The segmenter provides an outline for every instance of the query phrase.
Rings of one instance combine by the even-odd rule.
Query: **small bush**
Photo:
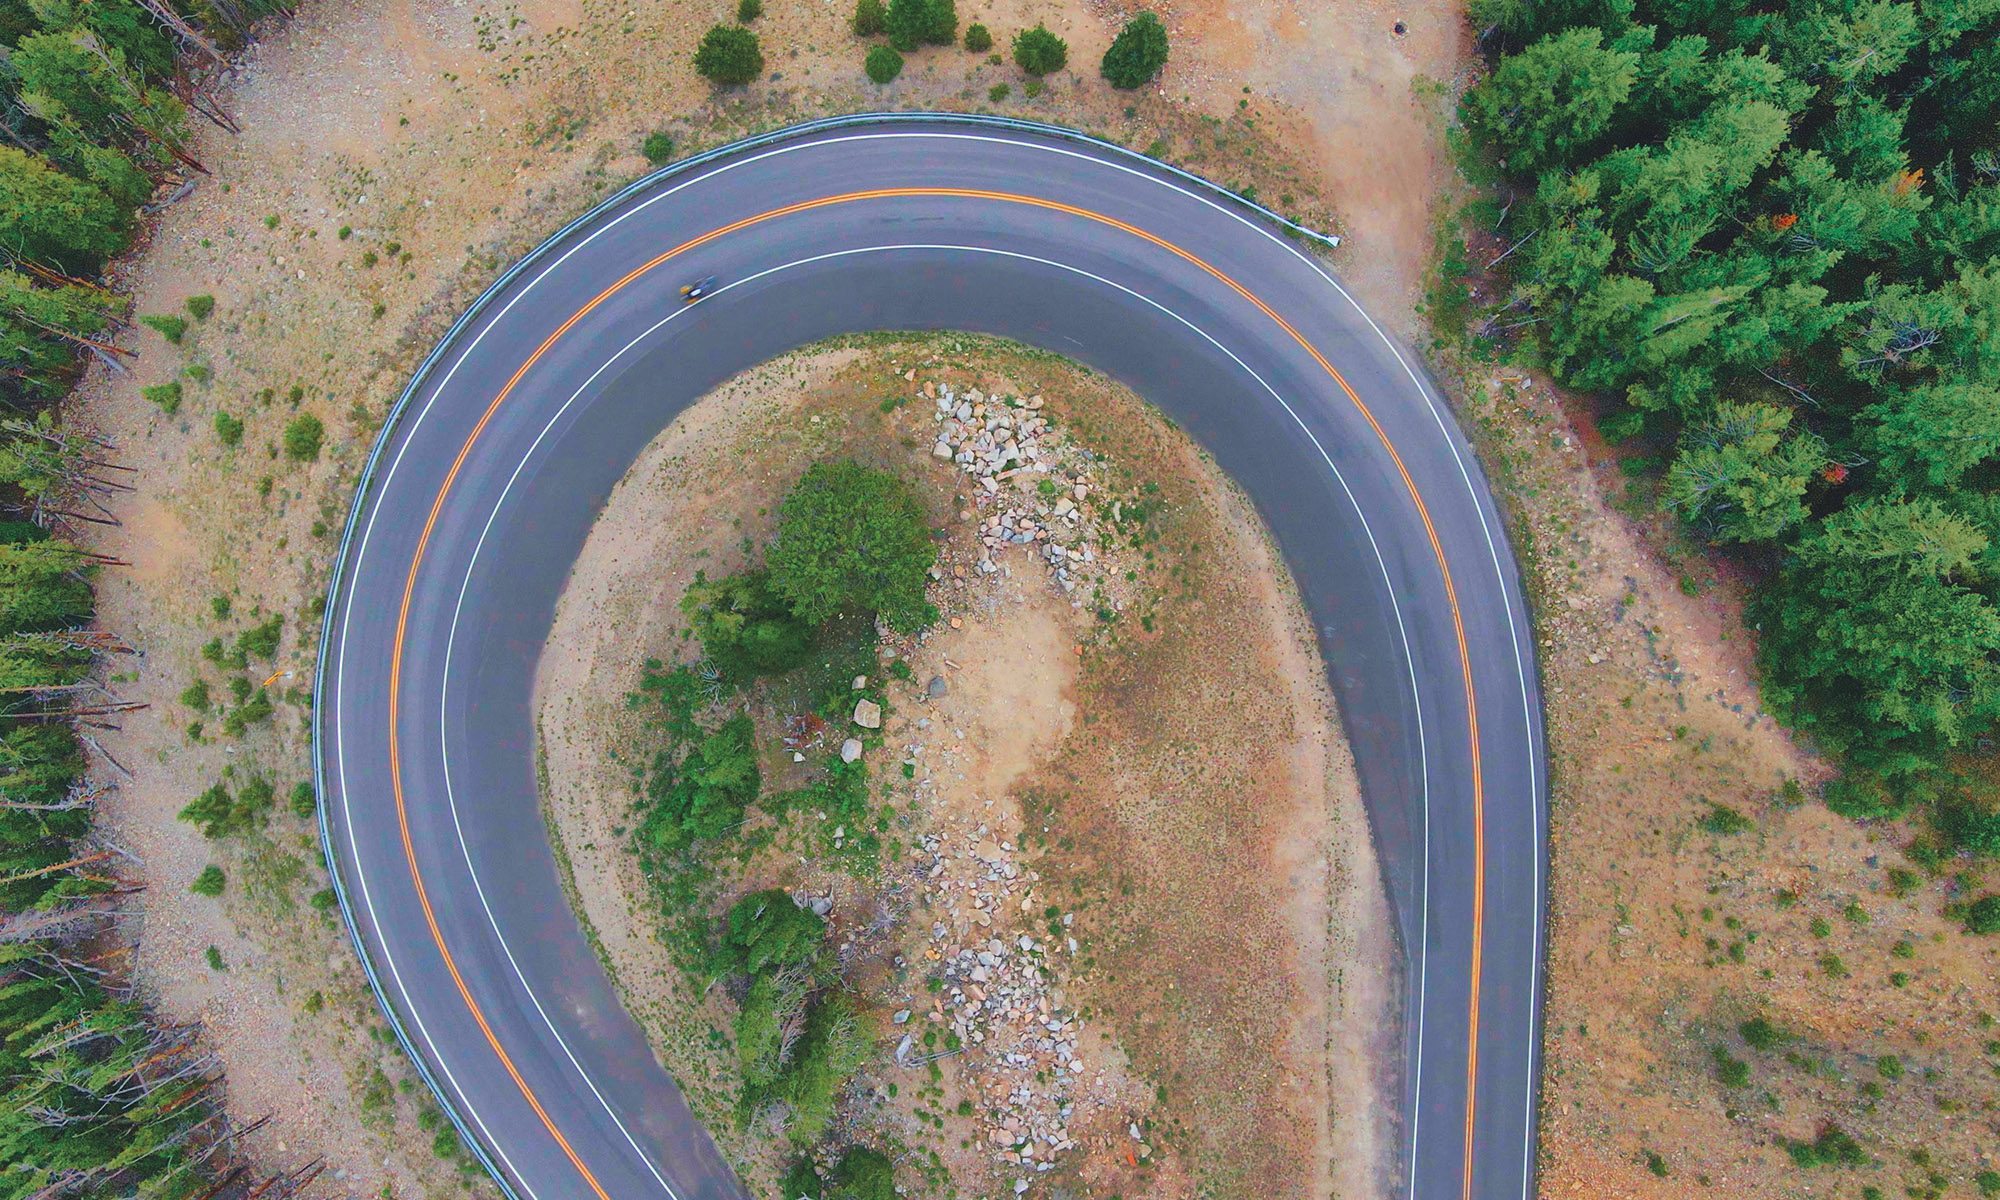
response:
[[[642,153],[649,163],[655,166],[663,165],[671,160],[674,148],[673,138],[664,131],[654,131],[646,136],[642,144]]]
[[[1040,78],[1030,78],[1024,82],[1022,91],[1025,98],[1032,99],[1042,96],[1046,89],[1046,82]]]
[[[219,594],[211,598],[211,611],[216,620],[225,619],[230,616],[233,608],[233,600],[226,594]]]
[[[1663,1157],[1651,1149],[1643,1151],[1646,1166],[1649,1172],[1659,1178],[1665,1178],[1670,1174],[1668,1165]]]
[[[771,889],[742,896],[729,910],[721,939],[715,953],[714,968],[718,974],[738,972],[755,975],[773,967],[786,967],[809,961],[818,953],[825,934],[825,921],[810,909],[797,905],[788,893],[780,889]]]
[[[1015,64],[1028,74],[1039,77],[1061,70],[1066,65],[1068,49],[1066,42],[1046,28],[1044,23],[1018,33],[1011,44]]]
[[[851,28],[855,35],[861,37],[877,36],[886,32],[885,11],[882,0],[857,0],[851,23]]]
[[[1983,1169],[1975,1175],[1974,1180],[1975,1185],[1983,1197],[1993,1197],[2000,1196],[2000,1172],[1992,1169]]]
[[[460,1151],[460,1142],[454,1127],[446,1123],[438,1129],[433,1139],[432,1148],[437,1157],[447,1159],[456,1157]]]
[[[206,384],[212,376],[211,370],[207,365],[200,363],[190,363],[184,368],[183,373],[185,377],[199,384]]]
[[[1816,1139],[1811,1142],[1788,1142],[1785,1147],[1796,1166],[1810,1168],[1817,1165],[1837,1165],[1858,1166],[1867,1164],[1867,1155],[1856,1140],[1831,1121],[1822,1126]]]
[[[275,614],[266,621],[243,632],[237,637],[237,645],[244,653],[268,660],[274,656],[280,643],[284,619],[283,614]]]
[[[903,56],[888,45],[877,45],[869,50],[864,62],[864,70],[870,80],[879,85],[887,84],[899,76],[904,64]]]
[[[748,24],[758,19],[763,14],[763,7],[762,0],[738,0],[736,18],[739,24]]]
[[[1988,935],[2000,933],[2000,894],[1989,894],[1979,898],[1966,907],[1965,928],[1968,933],[1979,935]]]
[[[211,970],[218,971],[226,971],[226,966],[222,955],[218,947],[211,944],[206,948],[205,957],[207,963]]]
[[[992,86],[988,92],[989,102],[999,103],[1007,99],[1011,94],[1011,86],[1004,82]]]
[[[965,31],[963,44],[966,51],[974,53],[987,53],[993,45],[993,38],[987,27],[980,23],[972,23]]]
[[[915,50],[920,44],[949,45],[956,41],[957,21],[954,0],[889,0],[885,17],[885,30],[893,47],[904,52]]]
[[[203,869],[190,885],[190,890],[196,894],[211,898],[218,897],[224,890],[226,883],[225,873],[221,867],[211,864]]]
[[[145,315],[140,318],[142,323],[158,332],[170,343],[179,344],[183,339],[188,323],[186,319],[177,315]]]
[[[1883,1078],[1893,1080],[1902,1078],[1905,1072],[1899,1057],[1895,1055],[1883,1055],[1877,1059],[1876,1067],[1878,1072]]]
[[[1710,801],[1709,805],[1710,811],[1698,823],[1702,829],[1712,834],[1724,836],[1749,831],[1755,828],[1754,822],[1731,807]]]
[[[177,412],[182,400],[182,387],[178,381],[144,387],[141,392],[144,398],[158,406],[167,415],[172,415]]]
[[[1823,799],[1828,809],[1839,815],[1858,820],[1875,819],[1893,819],[1901,815],[1906,806],[1906,798],[1892,792],[1881,776],[1865,773],[1849,772],[1828,783],[1823,790]]]
[[[936,617],[924,593],[937,550],[915,494],[903,478],[850,461],[815,463],[786,496],[780,507],[777,541],[767,554],[772,589],[786,599],[799,619],[815,626],[843,613],[879,614],[891,627],[911,633]]]
[[[186,311],[198,321],[204,320],[213,312],[215,301],[213,295],[203,294],[189,297],[185,302]]]
[[[338,905],[338,894],[331,888],[317,890],[309,900],[310,906],[319,911],[329,911]]]
[[[351,226],[343,225],[337,231],[337,238],[344,241],[349,239],[353,232]]]
[[[694,58],[694,65],[699,75],[720,86],[734,86],[748,83],[762,73],[765,63],[756,33],[741,27],[715,25],[704,35]]]
[[[1150,11],[1142,11],[1126,23],[1101,60],[1101,73],[1115,88],[1123,90],[1135,89],[1154,79],[1166,63],[1168,56],[1168,40],[1165,28],[1158,17]]]
[[[248,726],[269,719],[275,709],[264,691],[259,689],[249,701],[226,715],[223,722],[224,732],[231,736],[241,736]]]
[[[233,447],[241,443],[244,432],[244,422],[225,412],[218,411],[214,419],[214,427],[218,438],[223,445]]]
[[[1727,1088],[1740,1088],[1748,1085],[1750,1078],[1749,1068],[1747,1063],[1732,1056],[1724,1046],[1716,1045],[1712,1052],[1717,1078]]]
[[[1747,1044],[1758,1051],[1767,1051],[1790,1040],[1792,1036],[1786,1031],[1760,1016],[1741,1023],[1738,1027],[1739,1033]]]
[[[281,222],[280,216],[276,214],[269,214],[262,220],[267,230],[275,230]]]
[[[179,698],[182,705],[198,713],[207,711],[211,701],[210,690],[207,681],[198,679],[181,693]]]
[[[812,628],[797,618],[783,596],[772,589],[768,571],[749,571],[711,582],[701,575],[689,586],[679,606],[703,648],[704,655],[728,683],[743,683],[762,675],[779,674],[803,665],[810,656]]]
[[[296,418],[287,425],[283,433],[283,448],[288,458],[302,462],[317,461],[324,441],[325,429],[319,418],[310,414],[305,414]]]
[[[294,814],[302,818],[312,818],[317,810],[316,792],[313,783],[309,780],[302,780],[292,788],[289,798],[289,805]]]

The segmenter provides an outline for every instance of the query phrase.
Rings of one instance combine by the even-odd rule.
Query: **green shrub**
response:
[[[883,85],[891,82],[899,76],[904,64],[903,56],[888,45],[878,45],[871,48],[865,57],[864,68],[867,77],[876,84]]]
[[[204,320],[212,313],[216,302],[212,295],[203,294],[189,297],[185,302],[186,309],[197,321]]]
[[[1960,796],[1946,801],[1939,806],[1936,824],[1951,846],[1982,856],[2000,856],[2000,806]]]
[[[825,1200],[896,1200],[895,1173],[893,1161],[880,1152],[869,1148],[856,1146],[848,1148],[830,1174],[831,1188]]]
[[[695,745],[678,765],[663,755],[655,764],[647,795],[653,802],[639,831],[642,840],[658,851],[671,855],[683,853],[697,841],[713,838],[734,830],[741,822],[745,807],[756,798],[762,782],[754,745],[754,727],[748,713],[740,713]]]
[[[1968,933],[1979,935],[1988,935],[2000,933],[2000,894],[1986,894],[1966,907],[1965,928]]]
[[[226,883],[225,873],[221,867],[211,864],[203,869],[190,885],[190,890],[196,894],[211,898],[218,897],[224,890]]]
[[[1003,82],[994,85],[988,89],[988,100],[993,103],[999,103],[1007,99],[1011,94],[1011,86]]]
[[[649,163],[655,166],[663,165],[671,160],[674,149],[674,143],[672,137],[664,131],[653,131],[646,136],[642,144],[642,153]]]
[[[314,461],[318,459],[324,441],[325,429],[320,419],[310,414],[302,414],[288,424],[283,433],[283,447],[287,457],[295,461],[303,462]]]
[[[982,23],[973,23],[966,28],[963,43],[965,50],[974,53],[985,53],[990,50],[993,44],[993,38],[988,28]]]
[[[239,445],[242,440],[245,426],[242,421],[225,412],[217,411],[214,420],[214,427],[218,438],[223,445],[231,447]]]
[[[218,838],[245,828],[249,818],[238,810],[234,799],[223,784],[218,783],[187,804],[177,815],[178,819],[197,825],[206,838]]]
[[[903,479],[850,461],[814,464],[787,495],[780,508],[777,543],[767,553],[772,587],[789,602],[797,617],[816,626],[844,613],[878,614],[895,629],[912,633],[936,616],[925,598],[925,588],[937,551],[914,493]]]
[[[182,692],[179,698],[182,705],[198,713],[206,711],[211,703],[210,689],[206,680],[198,679]]]
[[[1867,1155],[1856,1140],[1829,1120],[1821,1128],[1813,1142],[1786,1142],[1786,1149],[1795,1164],[1803,1169],[1818,1165],[1837,1165],[1858,1166],[1867,1164]]]
[[[1039,23],[1034,28],[1017,33],[1011,45],[1015,64],[1032,76],[1040,77],[1060,70],[1066,65],[1068,49],[1065,41]]]
[[[758,676],[785,672],[806,663],[811,651],[811,627],[798,619],[785,599],[771,588],[769,572],[757,569],[710,582],[699,574],[680,602],[680,611],[686,616],[708,659],[727,682],[742,683]]]
[[[218,971],[226,971],[226,965],[223,957],[218,947],[212,944],[206,948],[205,957],[207,963],[211,970]]]
[[[1748,1085],[1750,1078],[1748,1063],[1733,1057],[1724,1046],[1716,1045],[1712,1052],[1717,1078],[1725,1087],[1740,1088]]]
[[[1759,1015],[1738,1025],[1739,1033],[1747,1044],[1758,1051],[1767,1051],[1790,1040],[1792,1035]]]
[[[796,1144],[807,1145],[818,1140],[831,1120],[835,1096],[869,1055],[869,1044],[847,998],[837,994],[820,1001],[810,1011],[791,1060],[781,1075],[766,1086],[746,1087],[741,1112],[745,1118],[772,1102],[782,1103],[791,1110],[787,1134]]]
[[[785,1200],[824,1200],[824,1182],[809,1157],[802,1157],[791,1166],[782,1178],[780,1186],[781,1193]]]
[[[343,241],[348,240],[352,234],[352,228],[348,225],[342,225],[337,232],[337,238]]]
[[[1038,77],[1026,80],[1023,85],[1022,93],[1025,98],[1032,99],[1039,97],[1046,91],[1046,84],[1044,80]]]
[[[177,412],[182,400],[182,386],[177,380],[169,383],[144,387],[141,389],[143,397],[158,406],[167,415],[172,415]]]
[[[188,326],[187,319],[177,315],[145,315],[140,318],[141,323],[155,330],[170,343],[177,344],[181,342]]]
[[[290,790],[289,805],[293,813],[300,818],[312,818],[317,810],[316,790],[311,780],[301,780]]]
[[[1983,1197],[1991,1197],[2000,1196],[2000,1172],[1992,1169],[1982,1169],[1974,1177],[1975,1185]]]
[[[335,890],[331,888],[325,888],[315,892],[308,902],[315,910],[324,911],[330,910],[338,905],[338,896]]]
[[[1659,1178],[1666,1178],[1670,1173],[1668,1165],[1663,1156],[1652,1150],[1648,1149],[1643,1151],[1646,1166],[1649,1172]]]
[[[214,618],[220,620],[228,618],[233,610],[233,600],[228,594],[218,594],[210,599],[211,612]]]
[[[1104,55],[1101,64],[1101,73],[1115,88],[1123,90],[1135,89],[1154,79],[1166,63],[1169,49],[1165,27],[1154,13],[1142,10],[1125,24]]]
[[[885,9],[882,0],[857,0],[851,23],[852,30],[856,36],[865,37],[881,35],[886,31]]]
[[[1892,1080],[1899,1079],[1906,1073],[1898,1055],[1882,1055],[1877,1059],[1876,1068],[1879,1074],[1884,1078]]]
[[[236,644],[243,653],[267,660],[274,656],[280,643],[284,619],[282,614],[275,614],[266,621],[245,631],[238,635]]]
[[[778,888],[747,894],[730,907],[715,955],[715,968],[717,975],[738,972],[755,975],[774,967],[786,967],[808,962],[818,953],[825,933],[825,921],[810,909],[797,905],[788,893]]]
[[[1907,804],[1907,799],[1898,792],[1893,792],[1883,777],[1867,772],[1849,771],[1828,783],[1823,790],[1823,799],[1828,809],[1839,815],[1858,820],[1873,819],[1894,819],[1902,814]]]
[[[460,1141],[454,1127],[447,1123],[440,1127],[433,1138],[432,1147],[434,1153],[437,1157],[445,1159],[455,1158],[460,1152]]]
[[[763,5],[762,0],[738,0],[736,18],[739,24],[748,24],[758,19],[763,14]]]
[[[957,22],[954,0],[889,0],[884,23],[892,47],[903,52],[913,51],[921,44],[950,45],[956,40]]]
[[[199,384],[206,384],[212,376],[212,372],[207,365],[200,363],[191,363],[185,366],[183,373],[185,377]]]
[[[1708,814],[1699,820],[1698,825],[1707,832],[1718,835],[1731,835],[1755,829],[1755,823],[1731,807],[1710,801]]]
[[[227,714],[223,721],[223,731],[230,736],[241,736],[249,725],[261,722],[270,718],[274,711],[273,705],[264,691],[260,688],[248,701]]]
[[[699,75],[720,86],[734,86],[748,83],[763,73],[764,61],[756,34],[744,27],[715,25],[704,35],[694,58],[694,65]]]

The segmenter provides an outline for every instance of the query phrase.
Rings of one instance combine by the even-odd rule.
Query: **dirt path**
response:
[[[1002,377],[1048,397],[1048,409],[1118,449],[1105,473],[1166,481],[1148,560],[1108,564],[1104,603],[1146,628],[1117,635],[1084,601],[1067,599],[1039,563],[963,546],[963,511],[936,597],[950,619],[899,652],[910,682],[890,689],[891,808],[910,812],[890,829],[917,861],[908,883],[865,885],[782,850],[732,871],[724,895],[774,884],[829,898],[848,964],[886,1041],[847,1105],[859,1135],[937,1149],[958,1186],[1003,1190],[1019,1168],[990,1150],[996,1131],[1046,1122],[1001,1065],[963,1057],[943,1077],[941,1133],[911,1118],[916,1082],[885,1053],[899,1034],[890,1011],[933,1009],[933,997],[886,962],[952,963],[956,939],[1046,934],[1039,896],[1068,909],[1050,998],[1080,1012],[1079,1061],[1090,1065],[1048,1136],[1061,1177],[1129,1196],[1375,1194],[1393,1167],[1381,1081],[1395,1055],[1387,925],[1364,820],[1318,658],[1290,582],[1246,500],[1189,443],[1115,387],[1037,356],[1001,352],[952,359],[922,376],[999,391]],[[579,905],[664,1061],[715,1116],[733,1102],[732,1065],[707,1035],[729,1012],[718,996],[688,997],[660,944],[646,886],[625,843],[631,763],[649,754],[625,701],[642,659],[686,656],[676,602],[695,572],[727,573],[769,534],[771,504],[812,458],[851,453],[917,472],[948,519],[960,477],[929,458],[922,399],[888,417],[872,402],[900,382],[881,362],[906,348],[794,356],[738,379],[662,434],[612,496],[567,587],[537,691],[552,825],[567,853]],[[1264,649],[1227,684],[1187,672],[1185,656],[1216,655],[1224,644]],[[725,1149],[759,1179],[779,1165],[773,1148],[723,1128]],[[883,933],[875,885],[917,900]],[[1128,1126],[1146,1129],[1142,1170],[1124,1166]],[[1213,1045],[1159,1028],[1167,1015],[1215,1033]],[[766,788],[788,786],[786,756],[774,754]],[[777,730],[783,716],[753,707],[762,728]],[[1002,569],[986,576],[972,560],[987,552]],[[1245,952],[1269,969],[1238,971]]]

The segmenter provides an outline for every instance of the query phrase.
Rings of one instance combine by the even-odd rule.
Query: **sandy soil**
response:
[[[1163,537],[1106,600],[1154,631],[1122,633],[1058,591],[1039,565],[1016,559],[990,578],[968,570],[959,520],[937,597],[950,618],[925,641],[900,647],[914,682],[893,691],[885,740],[911,767],[888,802],[918,814],[899,839],[967,851],[912,855],[931,867],[868,888],[785,853],[764,854],[732,878],[726,894],[777,883],[832,898],[851,980],[864,980],[877,1013],[933,1007],[920,982],[882,965],[896,954],[920,963],[959,937],[994,935],[1048,897],[1074,910],[1076,942],[1054,993],[1086,1014],[1080,1054],[1091,1066],[1066,1134],[1080,1149],[1057,1167],[1094,1194],[1355,1195],[1375,1193],[1390,1168],[1380,1073],[1392,1018],[1386,922],[1367,836],[1329,693],[1289,581],[1248,504],[1188,442],[1105,381],[1027,355],[962,356],[927,375],[997,389],[996,377],[1022,379],[1136,477],[1167,480]],[[566,591],[538,690],[551,820],[571,864],[578,902],[663,1058],[711,1113],[728,1107],[733,1066],[706,1036],[728,1005],[686,995],[655,936],[644,883],[622,842],[638,724],[623,702],[643,658],[685,655],[675,603],[696,570],[730,571],[769,530],[769,505],[813,457],[850,452],[919,473],[947,518],[963,478],[929,459],[920,402],[885,418],[870,401],[900,383],[880,359],[914,352],[906,345],[858,357],[847,349],[784,360],[734,382],[663,433],[612,497]],[[1004,1189],[1014,1168],[992,1159],[984,1121],[1006,1074],[970,1056],[951,1062],[936,1102],[944,1132],[909,1119],[924,1104],[911,1072],[888,1060],[866,1069],[847,1106],[859,1134],[937,1150],[960,1187]],[[1266,646],[1260,661],[1225,683],[1182,672],[1183,654],[1216,656],[1225,644]],[[1028,893],[1000,905],[964,866],[1017,853]],[[772,1169],[771,1147],[725,1131],[724,1146],[756,1177]],[[1145,1127],[1144,1166],[1126,1163],[1127,1126]],[[1204,1034],[1166,1037],[1157,1024],[1171,1013]],[[1247,942],[1264,968],[1248,979],[1233,967]],[[946,696],[926,700],[919,689],[933,673],[949,682]],[[977,1099],[980,1116],[956,1116],[958,1099]]]

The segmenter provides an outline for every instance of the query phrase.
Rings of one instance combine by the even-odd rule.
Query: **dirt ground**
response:
[[[308,774],[305,722],[320,593],[357,469],[382,415],[411,370],[482,283],[567,218],[647,168],[636,151],[645,131],[669,130],[680,154],[803,117],[880,107],[988,108],[1078,125],[1206,171],[1311,223],[1350,234],[1338,257],[1392,318],[1405,310],[1427,235],[1418,183],[1435,172],[1435,139],[1412,134],[1423,107],[1411,81],[1447,75],[1458,34],[1445,10],[1408,13],[1406,38],[1387,31],[1391,14],[1363,3],[1187,2],[1166,8],[1176,53],[1158,86],[1115,94],[1094,73],[1120,12],[1087,3],[1010,0],[961,4],[960,22],[986,21],[1004,43],[1012,30],[1043,19],[1070,40],[1073,65],[1030,100],[1018,71],[957,50],[923,50],[890,88],[865,84],[842,4],[773,0],[760,23],[770,78],[720,95],[695,78],[687,59],[700,29],[726,15],[721,0],[502,3],[371,0],[336,6],[307,0],[292,21],[267,28],[222,87],[241,134],[198,129],[196,155],[209,169],[186,199],[148,219],[141,246],[114,270],[139,313],[176,312],[189,295],[214,295],[216,310],[177,347],[136,328],[124,341],[142,352],[130,377],[94,370],[68,411],[115,442],[138,487],[113,506],[122,524],[91,531],[98,548],[132,564],[101,576],[101,619],[145,651],[121,693],[149,705],[102,739],[122,789],[105,814],[109,830],[147,864],[133,960],[139,981],[171,1016],[204,1020],[229,1077],[230,1108],[241,1120],[274,1117],[248,1144],[276,1160],[327,1158],[329,1195],[457,1193],[465,1180],[433,1151],[432,1115],[385,1036],[337,922],[309,901],[325,884],[309,820],[280,808],[262,833],[212,844],[172,815],[204,787],[265,776],[283,793]],[[277,714],[235,738],[178,700],[191,682],[261,681],[286,669],[267,689]],[[286,617],[276,659],[227,670],[200,657],[203,643],[248,629],[266,613]],[[293,464],[275,449],[285,423],[300,412],[324,419],[329,438],[318,462]],[[188,893],[183,885],[212,860],[229,869],[231,887],[218,903]],[[186,398],[174,415],[143,401],[138,388],[180,378]],[[247,423],[241,446],[221,445],[212,422],[223,411]],[[212,945],[227,969],[205,964]]]
[[[613,494],[566,589],[537,691],[551,824],[566,852],[580,909],[656,1047],[751,1179],[768,1179],[784,1153],[759,1131],[733,1131],[733,1058],[710,1037],[730,1008],[717,992],[691,997],[658,938],[659,919],[625,836],[631,761],[650,752],[625,699],[645,658],[687,658],[677,600],[696,571],[733,572],[770,533],[774,501],[811,460],[852,454],[917,478],[952,535],[933,596],[947,615],[933,636],[884,646],[910,668],[884,724],[896,837],[910,852],[869,883],[826,869],[783,839],[731,873],[717,904],[761,886],[828,898],[849,986],[859,986],[883,1044],[844,1106],[849,1137],[901,1147],[906,1164],[938,1163],[923,1194],[994,1194],[1019,1177],[1097,1197],[1377,1195],[1393,1167],[1381,1080],[1395,1053],[1387,923],[1363,816],[1322,670],[1289,580],[1247,502],[1191,444],[1119,387],[1045,356],[940,339],[794,355],[737,379],[669,427]],[[1109,459],[1084,504],[1098,516],[1152,496],[1147,550],[1100,550],[1091,598],[1069,594],[1025,551],[982,551],[976,535],[996,504],[929,454],[930,402],[920,383],[1043,396],[1057,426]],[[1048,938],[1043,903],[1068,909],[1049,957],[1038,1017],[1073,1023],[1081,1033],[1059,1116],[1046,1078],[1065,1069],[990,1024],[927,1092],[902,1032],[962,1020],[900,963],[952,965],[957,945]],[[1247,645],[1264,649],[1224,679],[1201,667]],[[786,714],[752,705],[765,741],[776,743]],[[787,786],[788,755],[771,753],[765,789]],[[917,394],[890,414],[875,402],[898,390]],[[1264,969],[1239,971],[1246,950]]]

